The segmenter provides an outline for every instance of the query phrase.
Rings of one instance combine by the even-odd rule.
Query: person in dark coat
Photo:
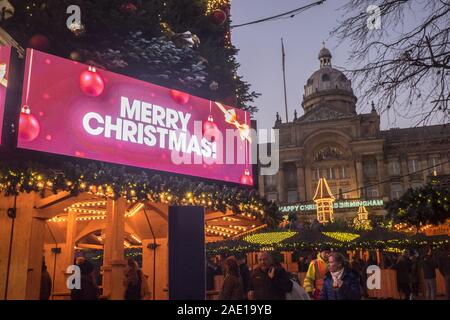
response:
[[[419,294],[420,282],[421,273],[420,262],[418,255],[415,251],[411,256],[410,258],[411,262],[411,283],[412,295],[411,300],[418,297]]]
[[[446,296],[447,300],[450,300],[450,253],[449,246],[448,244],[442,248],[441,249],[439,253],[437,258],[438,262],[438,268],[445,280]]]
[[[360,300],[361,298],[360,281],[359,274],[350,268],[345,263],[345,259],[343,255],[336,252],[330,254],[328,261],[329,265],[329,270],[325,277],[323,286],[321,291],[320,300]]]
[[[85,260],[80,260],[78,265],[80,269],[81,277],[80,281],[81,285],[81,289],[71,289],[71,300],[98,300],[98,288],[95,282],[94,277],[94,267],[89,261]]]
[[[392,269],[397,270],[397,285],[398,291],[404,295],[404,299],[406,300],[410,299],[411,289],[410,283],[411,279],[411,262],[408,257],[406,253],[404,253],[398,257],[397,262],[393,265]]]
[[[430,248],[427,253],[422,262],[422,268],[424,277],[425,291],[425,296],[427,300],[436,300],[436,268],[438,268],[438,265],[433,255],[431,248]]]
[[[237,261],[235,257],[228,257],[225,261],[224,265],[225,271],[225,276],[221,293],[219,295],[219,300],[243,300],[244,296],[244,289],[241,277],[240,278],[239,267]]]
[[[253,272],[251,276],[250,283],[249,300],[286,300],[286,293],[287,293],[292,291],[293,284],[288,274],[280,264],[274,263],[268,252],[260,252],[258,256],[258,267]]]
[[[302,255],[300,255],[298,259],[298,272],[302,273],[306,273],[308,271],[309,265],[309,261],[307,261],[306,257]]]
[[[238,258],[239,270],[242,281],[244,290],[244,299],[247,299],[248,294],[249,290],[251,273],[250,272],[248,265],[247,265],[245,256],[241,256]]]
[[[52,285],[52,281],[49,272],[47,271],[47,267],[44,260],[43,259],[42,264],[41,280],[40,285],[40,300],[49,300],[51,295]]]

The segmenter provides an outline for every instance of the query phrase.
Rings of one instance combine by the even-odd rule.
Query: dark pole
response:
[[[156,238],[154,234],[153,229],[144,206],[144,208],[143,210],[148,224],[153,238],[153,256],[154,254],[153,261],[153,293],[152,291],[153,300],[155,300],[155,295],[156,285],[155,280],[156,282],[156,249],[157,247]]]
[[[282,52],[282,65],[283,73],[284,91],[285,108],[286,118],[286,123],[288,123],[288,113],[287,96],[286,81],[285,62],[285,52],[284,47],[283,38],[281,38]]]

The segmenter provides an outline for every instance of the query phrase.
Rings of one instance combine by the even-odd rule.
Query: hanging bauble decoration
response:
[[[220,136],[221,133],[213,119],[212,115],[209,115],[207,120],[203,124],[203,136],[208,140],[212,142],[217,141]]]
[[[212,81],[209,86],[210,90],[215,91],[217,91],[219,89],[219,85],[218,82],[214,81]]]
[[[245,169],[243,174],[240,179],[241,184],[248,185],[253,185],[253,179],[251,175],[250,176],[250,171],[247,169]]]
[[[3,21],[8,19],[12,17],[14,14],[15,9],[14,8],[8,0],[0,0],[0,21]]]
[[[224,24],[227,19],[227,15],[226,12],[220,9],[215,9],[212,14],[212,18],[213,22],[217,25],[221,25]]]
[[[173,100],[180,104],[184,105],[184,104],[188,103],[190,99],[190,95],[187,93],[172,89],[171,91],[170,89],[170,94]]]
[[[29,41],[28,44],[29,47],[34,49],[42,51],[46,51],[48,49],[50,44],[49,39],[45,36],[41,34],[37,34],[33,36],[32,36]]]
[[[30,108],[26,105],[24,105],[21,110],[19,121],[19,130],[18,139],[22,141],[30,142],[34,140],[39,135],[40,131],[40,126],[39,122],[35,116],[31,114]]]
[[[80,88],[83,92],[85,94],[89,96],[96,97],[102,94],[105,86],[103,78],[99,75],[94,67],[89,67],[88,70],[82,72],[80,76]]]

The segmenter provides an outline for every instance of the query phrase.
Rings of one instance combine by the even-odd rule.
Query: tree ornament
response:
[[[45,36],[41,34],[37,34],[33,36],[32,36],[29,41],[28,44],[29,47],[34,49],[42,51],[46,51],[48,49],[50,44],[49,39]]]
[[[248,185],[253,185],[253,179],[248,169],[245,169],[243,174],[240,179],[241,184]]]
[[[104,90],[104,82],[103,78],[99,75],[94,67],[89,67],[88,70],[82,72],[80,76],[80,88],[83,92],[85,94],[89,96],[96,97],[102,94]]]
[[[212,14],[212,18],[213,22],[217,25],[223,25],[227,19],[227,15],[226,12],[220,9],[215,9]]]
[[[203,124],[203,136],[207,139],[212,142],[217,140],[217,138],[219,138],[221,133],[213,119],[212,115],[209,115],[207,120]]]
[[[182,105],[184,105],[188,103],[190,99],[190,95],[187,93],[172,89],[171,91],[170,89],[170,94],[173,100]]]
[[[215,91],[217,91],[219,89],[219,85],[218,82],[214,81],[212,81],[209,86],[210,90]]]
[[[40,132],[40,126],[39,122],[35,116],[31,114],[29,106],[24,105],[21,110],[19,121],[19,133],[18,138],[23,141],[30,142],[34,140],[38,136]]]

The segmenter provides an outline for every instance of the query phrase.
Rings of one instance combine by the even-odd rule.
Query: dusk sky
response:
[[[303,92],[303,87],[310,75],[319,68],[318,54],[324,40],[333,55],[332,62],[334,67],[352,67],[350,62],[346,62],[350,48],[344,43],[338,46],[337,39],[331,38],[329,34],[332,29],[337,26],[343,12],[336,10],[344,4],[345,0],[328,0],[324,4],[312,8],[291,18],[240,27],[232,30],[232,42],[240,51],[237,58],[241,65],[239,72],[250,85],[253,90],[263,95],[255,102],[260,110],[255,116],[259,128],[272,128],[275,120],[275,112],[279,112],[284,123],[285,117],[281,54],[281,40],[283,36],[286,54],[286,62],[289,120],[292,120],[295,108],[299,116],[303,114],[301,103]],[[314,0],[232,0],[232,25],[239,24],[279,14],[314,2]],[[381,128],[386,129],[394,127],[409,127],[418,124],[415,120],[397,117],[391,113],[388,120],[387,115],[382,115]],[[371,111],[369,106],[358,101],[357,112],[362,113]],[[406,24],[413,23],[413,17]],[[354,94],[359,98],[358,91]]]

